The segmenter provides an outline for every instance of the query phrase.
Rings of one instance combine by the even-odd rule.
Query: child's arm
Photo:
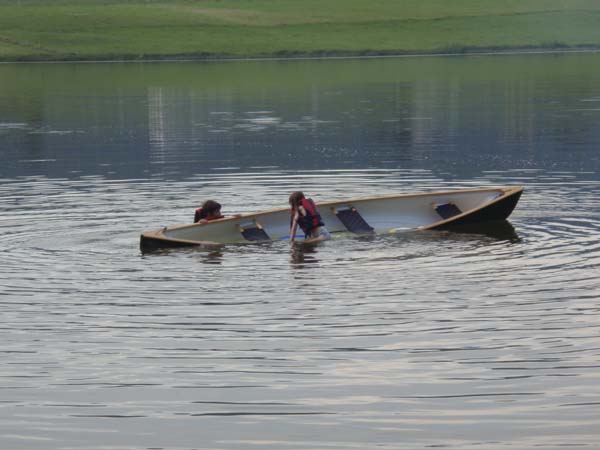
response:
[[[294,215],[289,235],[290,235],[290,243],[294,242],[297,227],[298,223],[298,213],[297,211]]]

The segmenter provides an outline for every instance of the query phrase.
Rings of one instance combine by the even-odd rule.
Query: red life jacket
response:
[[[194,223],[198,223],[197,222],[202,219],[205,219],[209,221],[219,219],[224,217],[222,214],[217,217],[213,217],[209,219],[206,215],[206,213],[203,213],[203,208],[197,208],[195,212]]]
[[[302,206],[306,213],[306,217],[299,213],[298,224],[305,234],[309,234],[315,228],[320,226],[324,226],[324,224],[313,200],[304,198],[300,202],[300,206]]]

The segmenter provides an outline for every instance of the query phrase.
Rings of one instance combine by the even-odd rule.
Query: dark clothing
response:
[[[195,210],[194,223],[198,222],[202,219],[210,220],[214,220],[219,219],[225,217],[222,215],[217,216],[219,217],[213,217],[209,219],[207,216],[209,214],[205,211],[203,211],[203,208],[199,208]]]
[[[324,225],[320,215],[316,206],[313,200],[304,198],[300,201],[300,205],[305,209],[306,215],[304,216],[300,213],[298,213],[298,224],[305,234],[309,235],[313,229]]]

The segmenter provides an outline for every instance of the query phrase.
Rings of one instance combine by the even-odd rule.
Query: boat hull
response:
[[[417,194],[409,194],[317,203],[320,213],[328,229],[332,234],[343,233],[393,233],[411,230],[446,230],[506,219],[515,208],[523,191],[523,187],[500,187],[492,188],[460,190]],[[180,225],[141,233],[140,242],[142,250],[203,245],[212,246],[233,243],[246,243],[267,240],[289,239],[290,212],[288,208],[274,210],[221,219],[202,224]]]
[[[523,188],[505,196],[497,201],[477,210],[463,216],[442,224],[430,226],[429,229],[450,229],[459,228],[485,222],[506,220],[515,208],[522,194]]]

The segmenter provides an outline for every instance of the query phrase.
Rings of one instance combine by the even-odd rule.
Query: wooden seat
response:
[[[252,223],[245,225],[239,225],[238,228],[240,232],[245,239],[249,241],[264,241],[271,240],[268,235],[260,224],[254,220]]]
[[[434,210],[444,219],[448,219],[457,215],[461,214],[462,212],[453,202],[447,202],[449,203],[437,204],[433,204]]]
[[[374,233],[374,228],[370,226],[360,214],[357,209],[353,207],[349,207],[348,209],[338,210],[332,207],[332,211],[341,222],[345,226],[348,231],[358,234],[370,234]]]

